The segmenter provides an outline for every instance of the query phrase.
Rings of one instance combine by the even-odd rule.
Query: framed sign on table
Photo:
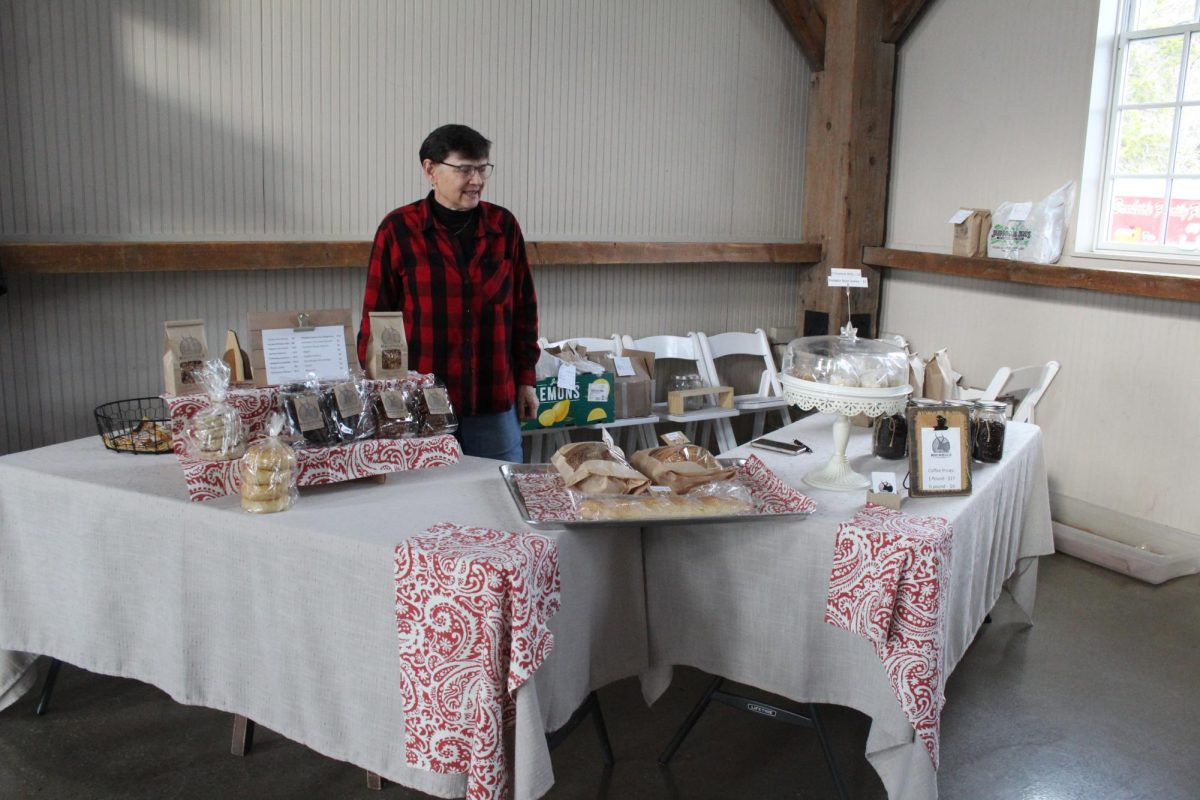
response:
[[[255,386],[263,387],[304,380],[308,371],[316,372],[318,379],[333,380],[346,377],[350,369],[359,367],[351,309],[321,309],[317,310],[293,310],[278,312],[249,312],[247,319],[251,345],[250,357]]]
[[[971,494],[970,427],[970,414],[967,408],[947,405],[921,405],[907,408],[909,467],[910,480],[909,495],[915,497],[965,495]]]

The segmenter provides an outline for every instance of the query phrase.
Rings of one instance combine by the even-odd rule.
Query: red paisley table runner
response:
[[[825,615],[825,622],[869,639],[882,662],[901,707],[927,749],[936,769],[939,758],[940,714],[944,704],[945,621],[948,598],[952,530],[946,519],[939,517],[915,517],[871,503],[850,520],[838,526]]]
[[[459,463],[461,451],[455,436],[446,434],[430,437],[367,440],[319,448],[297,448],[297,486],[328,484],[397,472],[451,465]],[[205,461],[178,454],[191,502],[199,502],[239,492],[241,480],[241,460]]]
[[[547,537],[441,523],[395,547],[395,601],[400,653],[407,764],[438,773],[467,773],[467,799],[502,798],[510,796],[510,739],[515,719],[515,692],[549,656],[554,641],[546,623],[559,608],[560,580],[555,543]]]

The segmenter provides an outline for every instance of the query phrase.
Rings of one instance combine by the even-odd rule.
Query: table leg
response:
[[[63,664],[60,660],[52,658],[51,663],[44,682],[42,691],[35,712],[36,715],[41,716],[46,714],[48,710],[48,705],[54,689],[59,672]]]
[[[256,724],[244,715],[234,714],[231,748],[231,754],[238,756],[245,756],[251,749],[253,745],[253,740]]]
[[[552,751],[560,745],[574,730],[586,716],[591,715],[593,719],[597,735],[599,739],[605,764],[609,767],[614,766],[615,760],[599,703],[597,694],[593,691],[588,696],[584,703],[575,711],[567,722],[559,729],[546,735],[548,749]]]

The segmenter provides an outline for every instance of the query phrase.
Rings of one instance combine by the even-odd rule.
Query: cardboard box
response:
[[[534,419],[522,422],[522,430],[537,430],[609,422],[615,418],[614,374],[607,371],[600,375],[584,372],[577,373],[575,387],[559,387],[557,376],[537,380],[534,388],[539,402],[538,411]]]
[[[654,353],[646,351],[626,350],[620,355],[600,352],[589,354],[588,358],[600,364],[614,374],[614,418],[621,419],[650,416],[653,403],[654,377]],[[628,359],[628,364],[620,359]]]
[[[563,347],[552,347],[542,351],[536,365],[536,381],[534,388],[539,404],[535,419],[522,422],[522,430],[535,430],[609,422],[614,419],[614,373],[594,371],[604,367],[587,355],[585,347],[569,344]],[[573,385],[560,387],[559,382],[565,371],[575,373]]]

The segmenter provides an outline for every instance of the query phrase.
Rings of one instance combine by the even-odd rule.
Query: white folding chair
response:
[[[707,336],[703,333],[696,334],[716,385],[734,386],[733,381],[723,379],[717,362],[729,356],[747,356],[761,358],[762,366],[756,392],[734,396],[735,407],[743,414],[754,414],[752,439],[762,435],[768,412],[778,412],[782,426],[791,422],[787,403],[782,394],[782,389],[768,339],[764,331],[760,327],[752,333],[732,332]]]
[[[551,347],[562,347],[568,345],[579,345],[589,352],[615,352],[619,350],[621,344],[620,337],[614,333],[611,337],[603,338],[580,337],[568,338],[554,342],[549,341],[543,337],[539,339],[539,344],[542,349],[547,349]]]
[[[957,399],[977,401],[994,401],[999,395],[1008,381],[1012,370],[1007,367],[1001,367],[997,371],[985,389],[981,389],[964,387],[959,389]]]
[[[685,433],[689,439],[698,444],[705,445],[710,433],[715,437],[717,452],[724,452],[737,446],[733,433],[730,419],[741,414],[737,407],[729,409],[714,407],[688,411],[678,414],[670,414],[665,402],[655,404],[654,409],[660,420],[683,424]],[[662,375],[657,366],[659,361],[672,359],[693,364],[698,374],[711,386],[719,385],[715,376],[710,369],[696,333],[690,333],[686,336],[661,335],[634,339],[628,335],[622,336],[622,349],[642,350],[654,353],[656,361],[656,379],[661,385]]]
[[[1034,423],[1036,406],[1059,371],[1061,365],[1055,361],[1050,361],[1045,364],[1024,367],[1012,370],[1007,382],[1002,389],[1003,396],[1013,397],[1016,403],[1011,419],[1016,422]]]

